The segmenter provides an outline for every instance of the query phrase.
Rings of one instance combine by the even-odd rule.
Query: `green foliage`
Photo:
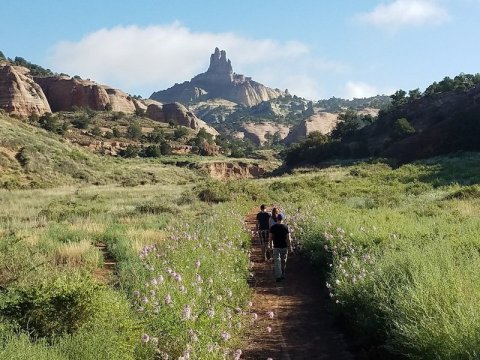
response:
[[[127,130],[127,134],[126,134],[128,138],[136,140],[140,139],[142,136],[142,129],[139,124],[135,123],[131,123],[128,127]]]
[[[45,130],[59,134],[64,134],[68,128],[68,124],[64,121],[60,121],[58,116],[57,115],[53,115],[50,113],[46,113],[39,118],[39,125]]]
[[[119,127],[113,127],[112,129],[112,133],[114,138],[118,138],[122,136],[122,135],[119,129],[117,128]]]
[[[141,117],[145,116],[145,110],[141,108],[136,108],[135,113],[135,114],[137,117]]]
[[[131,144],[129,144],[125,149],[121,149],[119,152],[119,156],[126,158],[133,158],[138,156],[139,154],[139,149],[135,146]]]
[[[6,58],[3,52],[1,50],[0,52],[0,60],[6,60]]]
[[[350,109],[343,113],[339,114],[338,119],[339,121],[334,128],[331,133],[331,137],[334,139],[340,139],[351,140],[359,137],[359,130],[368,125],[370,125],[374,122],[374,118],[370,115],[359,115],[355,110]]]
[[[51,76],[55,74],[49,69],[46,69],[38,65],[29,62],[23,58],[21,57],[15,57],[13,63],[15,65],[22,66],[28,68],[30,71],[31,75],[36,76]]]
[[[406,118],[399,118],[393,123],[392,132],[392,138],[396,140],[401,139],[402,139],[411,135],[415,134],[415,129],[409,122]]]
[[[73,126],[79,129],[87,129],[91,123],[91,119],[87,114],[82,112],[83,113],[79,113],[71,122]]]
[[[185,138],[188,134],[188,130],[186,127],[182,126],[179,126],[174,130],[173,137],[175,140],[179,140]]]
[[[479,158],[479,154],[470,154],[462,157],[438,158],[393,169],[382,163],[362,163],[348,167],[334,167],[315,172],[276,179],[269,187],[269,195],[286,206],[287,219],[292,227],[300,250],[322,269],[337,313],[344,317],[354,332],[374,346],[380,346],[410,359],[473,359],[478,357],[480,315],[476,309],[480,298],[480,278],[477,270],[480,265],[478,230],[480,225],[478,184],[480,177],[478,170],[470,168]]]
[[[48,337],[57,334],[72,333],[85,323],[93,313],[91,302],[96,289],[96,284],[88,278],[76,277],[72,278],[64,277],[57,277],[36,285],[31,284],[27,287],[12,289],[0,306],[0,316],[16,323],[21,328],[37,337]]]
[[[93,136],[97,136],[97,137],[102,135],[102,132],[99,126],[97,125],[92,128],[91,133]]]

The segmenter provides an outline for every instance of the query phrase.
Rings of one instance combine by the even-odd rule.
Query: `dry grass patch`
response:
[[[151,229],[128,229],[127,234],[128,238],[131,239],[131,244],[134,251],[139,252],[147,245],[161,244],[167,237],[167,234],[163,231]]]
[[[83,267],[91,269],[95,269],[101,264],[102,260],[101,255],[97,249],[87,240],[80,240],[82,241],[62,245],[57,248],[55,252],[54,261],[57,266],[79,267]]]

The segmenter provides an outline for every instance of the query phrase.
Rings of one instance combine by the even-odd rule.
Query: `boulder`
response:
[[[0,108],[11,114],[26,117],[35,114],[40,116],[44,114],[52,111],[45,95],[41,87],[34,81],[27,68],[15,66],[4,63],[0,66]]]

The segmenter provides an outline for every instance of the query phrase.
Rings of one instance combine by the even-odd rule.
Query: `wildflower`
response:
[[[184,285],[180,285],[179,290],[181,291],[179,292],[186,293],[187,291],[187,290],[185,286]]]
[[[258,318],[258,314],[257,313],[253,313],[252,316],[253,321],[256,321]]]
[[[338,279],[336,279],[335,282],[337,285],[340,285],[340,280]]]
[[[182,314],[183,320],[189,320],[191,317],[191,307],[189,305],[185,305],[185,307],[183,309]]]
[[[213,318],[215,314],[215,313],[214,309],[210,308],[207,310],[207,315],[211,318]]]
[[[158,285],[158,282],[156,278],[153,278],[151,281],[151,285],[155,286]]]
[[[137,290],[136,289],[133,293],[134,298],[135,297],[139,297],[140,296],[140,292]]]
[[[273,319],[274,318],[274,314],[273,311],[269,311],[268,313],[267,311],[267,316],[268,314],[269,318]]]
[[[156,294],[155,290],[150,290],[150,294],[153,298]]]
[[[181,282],[182,280],[182,276],[180,274],[176,274],[175,273],[174,278],[177,282]]]
[[[252,301],[248,301],[247,305],[250,307],[254,306],[253,305]]]
[[[137,310],[137,312],[143,312],[144,310],[144,308],[142,307],[138,307]]]
[[[141,301],[145,304],[147,304],[149,301],[147,297],[145,296],[143,296]]]
[[[203,281],[202,277],[198,274],[197,273],[196,280],[198,283],[203,283]]]
[[[237,351],[236,349],[233,355],[234,355],[234,360],[240,360],[241,354],[242,356],[242,351],[241,349],[237,349]]]
[[[148,334],[143,334],[141,340],[142,338],[142,342],[147,343],[149,342],[150,338]]]
[[[207,346],[207,350],[209,353],[213,352],[214,348],[214,345],[210,344]]]
[[[172,304],[172,300],[170,294],[168,294],[166,295],[164,300],[166,305],[170,305]]]
[[[164,277],[161,275],[159,275],[156,280],[157,280],[157,282],[158,284],[162,284],[164,281]]]
[[[231,337],[231,336],[228,332],[224,331],[221,334],[221,335],[224,340],[224,341],[228,341]]]
[[[195,267],[198,268],[199,268],[201,264],[200,260],[197,260],[195,263]]]
[[[267,326],[266,331],[269,333],[271,333],[272,329],[270,326]]]

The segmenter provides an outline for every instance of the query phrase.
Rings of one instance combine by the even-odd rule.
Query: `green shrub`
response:
[[[10,289],[7,297],[0,308],[0,315],[12,322],[17,323],[19,327],[37,337],[49,337],[65,333],[73,333],[93,315],[92,300],[99,286],[86,276],[76,276],[72,277],[64,276],[59,276],[46,279],[35,286],[31,284],[28,286]]]
[[[392,138],[396,140],[401,139],[402,139],[411,135],[415,134],[416,130],[415,129],[406,118],[399,118],[393,123],[392,132]]]

